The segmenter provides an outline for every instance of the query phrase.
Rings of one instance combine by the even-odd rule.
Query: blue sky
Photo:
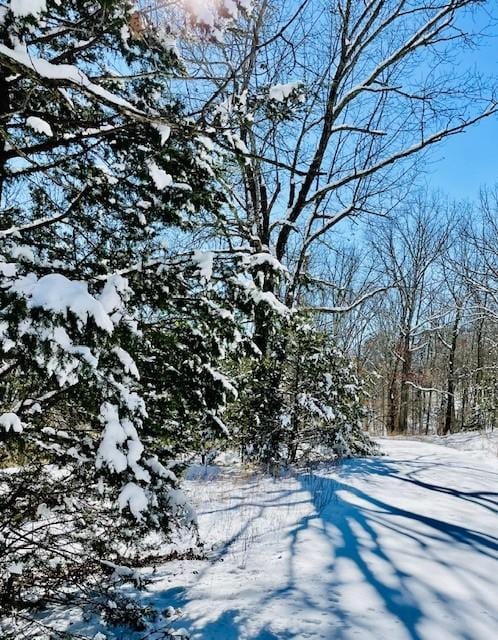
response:
[[[470,128],[463,133],[446,140],[436,147],[432,155],[433,161],[427,168],[426,180],[429,185],[445,192],[451,197],[459,199],[475,198],[481,186],[498,184],[498,114]],[[496,24],[489,26],[489,16],[479,12],[477,21],[471,20],[467,15],[463,21],[464,28],[482,27],[487,22],[487,35],[474,51],[464,51],[461,62],[469,67],[475,67],[476,71],[486,76],[498,78],[498,28]],[[498,16],[494,16],[496,23]]]
[[[445,192],[451,197],[458,199],[472,199],[476,197],[481,186],[498,184],[498,117],[495,116],[440,144],[433,153],[433,162],[427,167],[426,180],[429,185]]]

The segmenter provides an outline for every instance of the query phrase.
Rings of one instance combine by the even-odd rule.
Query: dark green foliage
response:
[[[7,11],[0,35],[0,82],[3,98],[0,108],[1,147],[0,313],[0,465],[19,467],[0,471],[0,598],[9,611],[45,605],[62,597],[78,599],[82,585],[91,592],[109,572],[105,561],[133,563],[155,554],[171,541],[195,548],[198,542],[189,505],[177,488],[175,454],[200,447],[208,431],[221,430],[220,414],[229,397],[229,385],[217,370],[220,360],[242,341],[232,309],[239,295],[237,288],[223,281],[237,273],[240,260],[229,255],[213,262],[213,281],[199,270],[199,255],[181,247],[183,237],[210,221],[215,226],[223,198],[215,187],[216,169],[199,134],[186,119],[169,85],[172,75],[182,71],[175,55],[152,29],[132,38],[129,29],[131,4],[122,0],[49,2],[43,16],[18,17]]]
[[[174,52],[161,41],[160,32],[147,28],[136,34],[129,29],[133,5],[123,0],[48,2],[43,16],[5,14],[0,30],[0,484],[0,599],[8,613],[42,610],[52,603],[90,601],[112,624],[119,621],[100,603],[117,578],[131,575],[113,564],[138,564],[174,545],[177,552],[195,554],[199,542],[191,509],[178,487],[176,473],[193,454],[205,455],[213,445],[239,443],[244,456],[274,466],[311,457],[318,451],[343,456],[370,452],[370,442],[360,433],[359,382],[326,336],[291,318],[274,293],[283,270],[267,252],[234,247],[223,209],[227,204],[219,188],[220,171],[201,127],[185,117],[170,80],[183,69]],[[138,608],[129,614],[141,624],[148,617]],[[210,251],[198,251],[196,238],[205,237]]]
[[[318,457],[344,457],[370,455],[376,452],[376,446],[364,432],[362,426],[364,415],[362,405],[363,384],[355,372],[353,363],[340,353],[329,336],[297,317],[287,322],[281,320],[274,328],[267,355],[249,368],[244,377],[241,398],[233,412],[232,421],[244,456],[260,461],[272,467],[280,464],[311,460]]]

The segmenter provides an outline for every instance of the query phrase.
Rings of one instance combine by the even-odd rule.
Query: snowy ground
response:
[[[493,458],[498,462],[498,429],[491,431],[465,431],[444,436],[433,436],[429,438],[431,442],[464,451],[468,452],[470,456],[476,459],[485,459]]]
[[[195,640],[288,640],[293,639],[422,640],[497,640],[498,631],[498,459],[492,454],[478,460],[454,449],[426,442],[401,440],[380,441],[387,454],[384,458],[348,461],[337,467],[275,481],[234,471],[188,481],[188,490],[198,507],[201,531],[209,546],[215,544],[209,561],[173,563],[158,571],[145,599],[161,606],[174,604],[184,612],[175,627],[187,629]]]

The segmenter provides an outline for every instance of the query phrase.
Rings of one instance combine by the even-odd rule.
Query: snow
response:
[[[213,272],[214,253],[210,251],[194,251],[192,258],[192,262],[196,265],[198,269],[198,273],[201,279],[206,283],[210,281],[212,276]]]
[[[208,151],[213,151],[215,148],[214,142],[209,138],[205,136],[198,136],[197,139]]]
[[[222,5],[228,15],[233,19],[237,19],[238,15],[238,10],[237,3],[233,0],[222,0]]]
[[[122,299],[127,293],[129,286],[128,280],[119,274],[112,274],[106,278],[106,282],[102,291],[99,297],[99,301],[103,307],[105,311],[109,314],[123,307]]]
[[[269,253],[261,252],[246,256],[244,256],[243,263],[251,268],[259,266],[268,266],[276,272],[284,273],[284,274],[289,272],[283,264],[276,258]]]
[[[176,484],[177,479],[176,475],[169,469],[168,469],[158,460],[157,456],[152,456],[147,460],[145,461],[145,465],[149,467],[153,472],[153,473],[159,477],[170,480]]]
[[[71,340],[70,337],[64,327],[57,327],[51,332],[46,332],[48,339],[51,340],[61,347],[66,353],[79,356],[88,364],[95,369],[98,364],[98,360],[92,353],[88,347],[80,345],[74,345]]]
[[[42,58],[37,58],[32,55],[22,46],[12,49],[3,44],[0,44],[0,54],[4,55],[34,71],[45,78],[56,80],[62,80],[77,86],[114,105],[136,113],[138,111],[129,102],[110,92],[99,85],[93,82],[77,67],[73,65],[63,64],[54,64]],[[27,0],[26,5],[32,1]]]
[[[144,490],[140,486],[133,482],[129,482],[122,489],[118,498],[121,509],[128,507],[137,520],[143,519],[143,512],[148,509],[148,500]]]
[[[221,32],[219,32],[218,25],[223,20],[234,21],[238,19],[240,14],[239,7],[244,11],[249,12],[251,8],[251,0],[187,0],[184,4],[186,9],[195,22],[208,28],[219,38],[221,37]]]
[[[105,425],[104,430],[97,454],[96,459],[96,466],[99,470],[104,464],[112,471],[118,473],[122,472],[127,468],[128,464],[127,455],[120,449],[127,439],[127,435],[120,421],[117,406],[110,403],[105,403],[101,406],[100,415],[101,420]]]
[[[160,136],[161,145],[165,144],[169,138],[171,133],[171,129],[168,125],[164,124],[159,124],[155,126]]]
[[[114,347],[113,351],[120,361],[126,373],[128,373],[137,379],[141,378],[140,377],[139,372],[135,362],[131,356],[127,351],[120,347]]]
[[[230,381],[230,379],[219,371],[215,369],[209,365],[204,365],[204,369],[209,372],[213,379],[221,383],[226,392],[227,392],[235,398],[239,397],[238,396],[238,391]]]
[[[11,430],[16,433],[20,433],[24,430],[20,419],[15,413],[11,412],[7,412],[0,415],[0,425],[7,433]]]
[[[46,0],[10,0],[10,8],[12,12],[15,17],[25,17],[30,15],[37,16],[46,10]]]
[[[132,414],[136,413],[146,417],[147,415],[144,399],[136,392],[131,390],[129,386],[123,384],[116,380],[111,376],[108,381],[113,385],[120,395],[122,405],[126,407]]]
[[[189,466],[186,470],[184,475],[185,479],[192,481],[210,481],[221,478],[222,472],[219,466],[213,465],[207,465],[194,463]]]
[[[100,409],[100,420],[105,425],[97,453],[95,463],[97,469],[102,469],[105,465],[112,473],[121,473],[128,469],[132,471],[137,480],[149,483],[151,479],[150,473],[139,464],[144,449],[135,427],[129,419],[120,419],[118,407],[112,403],[104,402]],[[132,502],[119,499],[122,507],[128,503],[135,516],[135,512],[132,508]]]
[[[161,190],[167,187],[171,187],[173,184],[173,180],[172,176],[162,169],[153,161],[149,161],[147,165],[149,173],[157,189]]]
[[[10,252],[13,257],[17,260],[20,260],[33,263],[35,262],[35,256],[33,250],[29,246],[23,245],[17,245],[13,246]]]
[[[23,571],[23,564],[21,563],[11,563],[11,564],[7,566],[7,571],[12,575],[22,575]]]
[[[269,98],[276,101],[281,102],[285,101],[293,92],[299,88],[300,83],[296,82],[292,82],[290,83],[282,84],[278,84],[270,87],[269,92]]]
[[[9,278],[14,277],[16,274],[16,267],[15,263],[8,263],[0,261],[0,272],[4,277]]]
[[[466,451],[472,458],[481,459],[485,459],[493,458],[498,461],[498,429],[491,431],[465,431],[445,436],[433,436],[429,438],[431,442],[463,451]]]
[[[214,29],[215,21],[215,14],[212,7],[206,6],[205,2],[199,5],[197,3],[189,5],[189,9],[191,13],[199,23]]]
[[[277,313],[281,314],[283,316],[288,315],[290,311],[288,307],[279,301],[277,297],[271,292],[263,292],[258,288],[252,279],[243,276],[240,274],[232,279],[233,284],[243,289],[246,293],[257,305],[261,303],[266,304],[270,307]]]
[[[498,542],[496,524],[498,461],[492,451],[473,458],[465,451],[428,441],[384,439],[379,442],[387,455],[377,458],[355,459],[315,468],[313,472],[294,471],[275,479],[241,466],[223,454],[221,462],[207,467],[195,465],[187,470],[183,484],[189,499],[197,509],[201,537],[206,543],[207,560],[178,560],[137,572],[137,585],[146,577],[147,589],[125,586],[126,594],[166,612],[174,636],[199,640],[495,640],[498,623]],[[124,483],[118,502],[141,520],[148,507],[147,491],[135,482]],[[83,629],[93,637],[100,627],[68,610],[60,615],[73,630]],[[171,508],[185,508],[185,495],[171,488]],[[474,447],[479,435],[457,434],[447,440],[463,442],[463,435]],[[110,640],[121,638],[120,631],[105,627],[105,636]],[[165,622],[158,619],[158,634],[151,633],[150,638],[160,637]],[[144,634],[129,632],[128,640],[139,640]],[[112,565],[118,575],[122,568]]]
[[[183,609],[174,627],[188,629],[193,640],[355,640],[495,640],[498,623],[498,543],[496,522],[498,463],[493,456],[476,460],[454,449],[426,442],[399,440],[381,440],[386,457],[346,461],[342,464],[316,469],[313,474],[302,472],[274,480],[233,466],[198,478],[192,473],[185,486],[198,511],[200,531],[209,552],[209,560],[169,563],[155,571],[145,601],[163,608],[170,606]]]
[[[44,134],[47,136],[52,137],[53,133],[49,123],[38,117],[31,116],[26,119],[26,124],[36,132],[39,133]]]
[[[251,291],[251,295],[253,299],[256,304],[264,303],[271,307],[274,311],[282,315],[286,315],[289,313],[289,309],[284,304],[280,302],[272,292],[263,292],[255,289]]]
[[[33,308],[39,307],[66,316],[67,311],[71,311],[81,322],[86,323],[89,317],[93,318],[97,326],[110,333],[113,331],[113,324],[101,302],[88,293],[88,287],[85,282],[70,280],[61,274],[52,273],[38,279],[33,273],[19,278],[11,285],[11,291],[22,297],[26,298],[28,302],[28,307]]]

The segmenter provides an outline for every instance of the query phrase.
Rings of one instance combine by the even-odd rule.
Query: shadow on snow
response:
[[[395,461],[378,458],[346,461],[335,469],[334,477],[327,477],[325,469],[296,475],[300,487],[292,491],[265,493],[266,500],[254,504],[259,508],[252,520],[264,517],[265,508],[288,507],[289,503],[281,498],[291,499],[290,504],[301,504],[304,490],[313,508],[312,513],[300,519],[288,532],[290,556],[286,585],[262,594],[254,609],[260,611],[278,601],[293,598],[292,615],[300,616],[300,612],[315,610],[331,619],[329,635],[305,636],[339,640],[348,636],[348,630],[362,631],[362,619],[349,611],[334,594],[338,594],[344,585],[336,572],[337,564],[345,558],[363,584],[368,584],[381,604],[383,611],[389,613],[410,640],[426,640],[427,636],[420,635],[420,625],[426,615],[424,607],[428,594],[442,606],[454,620],[460,613],[446,593],[431,585],[431,576],[424,580],[405,571],[397,564],[382,534],[387,531],[399,541],[405,539],[424,557],[451,571],[455,569],[434,553],[435,544],[449,544],[462,550],[470,548],[491,560],[498,560],[498,538],[445,520],[406,510],[369,494],[349,483],[349,478],[387,476],[400,481],[399,490],[403,490],[404,483],[416,486],[420,492],[420,505],[439,493],[469,502],[488,511],[498,512],[498,493],[488,492],[463,491],[420,480],[416,475],[439,465],[421,456],[412,460]],[[216,619],[207,623],[183,618],[182,625],[192,629],[193,637],[200,640],[236,640],[249,638],[253,640],[298,640],[303,634],[289,630],[278,630],[264,626],[249,636],[246,625],[255,611],[247,608],[228,608]],[[319,602],[306,591],[296,567],[302,537],[309,528],[317,529],[328,545],[331,559],[325,559],[326,572],[316,577],[331,597],[327,601]],[[161,601],[182,608],[192,599],[187,589],[172,589],[161,593]],[[220,560],[251,525],[246,521],[235,536],[228,541],[216,559]],[[463,640],[476,640],[463,626],[459,638]],[[465,567],[465,571],[472,573],[472,567]],[[405,468],[399,472],[400,463]]]

